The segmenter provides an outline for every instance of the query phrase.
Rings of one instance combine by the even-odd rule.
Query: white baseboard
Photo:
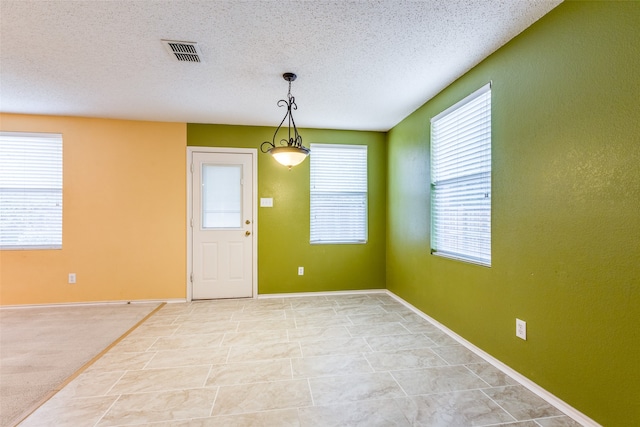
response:
[[[424,313],[400,297],[386,289],[387,294],[450,336],[461,344],[510,377],[561,411],[565,414],[586,427],[602,427],[601,425],[529,379],[471,343],[434,319]]]
[[[389,292],[385,289],[371,289],[367,290],[357,290],[335,291],[304,292],[298,293],[287,293],[265,294],[260,294],[256,297],[259,299],[286,298],[298,297],[329,296],[342,295],[365,294],[386,294]]]
[[[185,303],[187,299],[165,299],[163,300],[124,300],[83,302],[56,303],[40,304],[9,305],[0,306],[0,310],[20,309],[31,308],[67,307],[80,306],[114,305],[139,304],[181,303]]]

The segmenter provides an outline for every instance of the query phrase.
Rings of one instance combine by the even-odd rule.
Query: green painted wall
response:
[[[606,427],[640,425],[640,2],[565,2],[435,97],[388,133],[387,288]],[[487,82],[493,80],[492,101],[493,175],[492,250],[493,264],[489,269],[429,255],[429,119]],[[515,338],[515,317],[527,320],[528,341]]]
[[[360,144],[368,146],[368,201],[369,205],[368,240],[367,244],[339,245],[312,245],[308,242],[310,237],[309,212],[309,160],[289,170],[276,162],[268,154],[258,154],[258,197],[273,197],[274,208],[258,208],[258,280],[259,294],[373,289],[385,289],[386,149],[385,133],[331,130],[300,129],[305,145],[312,143]],[[196,124],[187,124],[187,145],[192,146],[206,146],[256,148],[265,140],[271,140],[275,128],[243,126]],[[297,276],[297,266],[305,266],[305,276]]]

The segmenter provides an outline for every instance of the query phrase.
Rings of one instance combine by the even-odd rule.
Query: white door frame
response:
[[[251,154],[253,172],[252,195],[252,201],[253,231],[252,235],[253,243],[252,264],[253,299],[257,298],[258,292],[257,265],[257,236],[258,232],[257,197],[257,149],[243,148],[202,147],[187,147],[187,219],[186,224],[187,242],[186,297],[187,302],[192,302],[192,271],[193,255],[192,226],[191,228],[193,214],[192,209],[192,199],[193,195],[192,180],[192,175],[193,153],[200,153]]]

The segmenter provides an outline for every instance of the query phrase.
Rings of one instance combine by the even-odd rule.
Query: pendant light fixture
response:
[[[310,152],[310,150],[302,145],[302,138],[298,132],[295,122],[293,118],[292,111],[297,109],[295,99],[291,94],[291,82],[295,81],[297,77],[296,74],[288,72],[283,74],[283,79],[289,83],[289,89],[287,99],[282,99],[278,101],[277,106],[282,107],[287,106],[287,111],[284,117],[274,133],[273,137],[271,142],[267,141],[263,142],[260,147],[262,152],[271,154],[276,161],[290,169],[295,166],[303,162]],[[288,139],[281,139],[277,147],[275,142],[278,134],[283,124],[288,118]]]

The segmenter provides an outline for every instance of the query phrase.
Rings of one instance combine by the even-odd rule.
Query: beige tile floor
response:
[[[365,294],[198,302],[166,305],[23,422],[22,426],[213,426],[496,426],[541,427],[578,426],[580,425],[526,389],[386,294]]]

